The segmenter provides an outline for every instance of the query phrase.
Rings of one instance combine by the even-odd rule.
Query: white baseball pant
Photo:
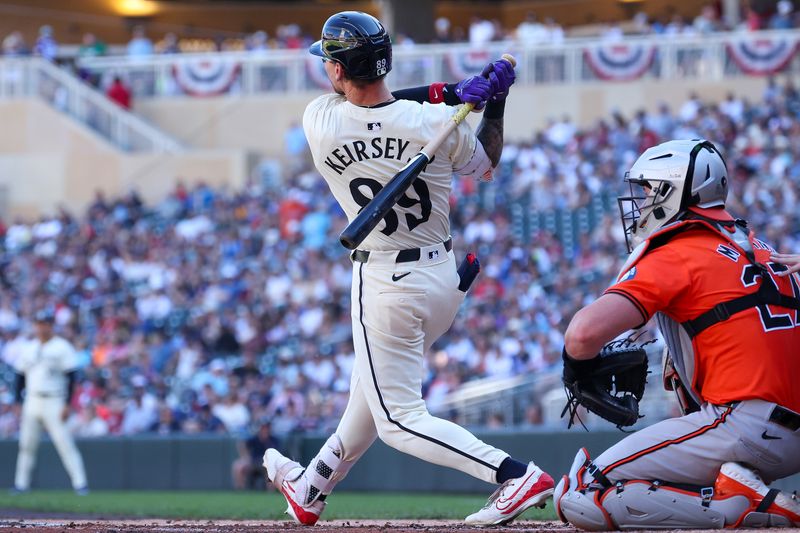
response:
[[[395,263],[396,252],[371,252],[366,262],[354,262],[352,296],[353,338],[356,356],[351,381],[349,402],[336,432],[342,443],[345,461],[356,461],[378,437],[393,448],[432,463],[459,470],[490,483],[497,483],[496,475],[499,466],[508,454],[479,440],[467,430],[449,421],[434,417],[428,411],[421,395],[424,372],[423,357],[434,341],[449,329],[464,297],[458,286],[459,282],[454,255],[440,244],[422,248],[419,261]]]
[[[83,461],[79,451],[61,416],[65,405],[65,398],[56,396],[42,396],[34,394],[28,394],[23,404],[20,431],[19,449],[16,467],[15,484],[16,488],[26,490],[30,487],[32,470],[35,464],[38,447],[40,442],[42,424],[48,432],[70,478],[74,489],[87,487],[87,480]]]
[[[732,407],[704,403],[700,411],[682,417],[665,420],[633,433],[601,454],[593,461],[612,482],[623,479],[644,479],[707,486],[712,486],[722,464],[730,461],[744,463],[757,470],[767,483],[800,471],[800,430],[790,430],[770,420],[776,404],[760,400],[745,400]],[[584,481],[591,481],[588,473]]]

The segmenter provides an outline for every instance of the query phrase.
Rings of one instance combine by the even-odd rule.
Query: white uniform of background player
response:
[[[532,463],[528,465],[512,460],[507,453],[483,442],[457,424],[431,416],[422,398],[423,358],[432,343],[449,328],[465,295],[459,288],[459,276],[450,238],[449,201],[453,171],[466,176],[482,176],[491,170],[492,163],[468,124],[464,122],[448,137],[431,162],[388,215],[352,254],[353,268],[351,303],[355,360],[351,381],[349,402],[338,427],[304,473],[301,466],[270,449],[264,457],[269,477],[287,499],[290,513],[299,523],[313,525],[324,507],[324,499],[377,437],[392,447],[429,462],[457,469],[492,484],[512,479],[526,486],[503,502],[512,512],[503,516],[494,507],[488,515],[476,513],[469,522],[479,524],[509,521],[533,504],[540,504],[552,491],[553,481]],[[390,99],[370,107],[357,106],[341,94],[328,94],[309,103],[302,122],[316,166],[350,220],[435,135],[457,110],[449,106]],[[343,35],[342,30],[356,32],[367,26],[384,28],[369,15],[348,12],[330,18],[322,34]],[[520,465],[518,472],[503,479],[501,463]],[[364,32],[380,38],[379,31],[371,31]]]
[[[81,494],[87,491],[87,481],[83,460],[67,427],[65,421],[68,410],[68,374],[76,370],[78,361],[75,349],[66,339],[53,335],[52,314],[38,313],[36,324],[36,338],[25,345],[14,362],[15,371],[24,376],[25,395],[22,409],[18,457],[16,466],[15,487],[17,491],[27,491],[30,487],[32,473],[40,440],[42,426],[47,430],[71,480],[73,488]]]

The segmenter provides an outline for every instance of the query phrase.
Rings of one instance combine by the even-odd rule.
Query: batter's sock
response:
[[[503,483],[507,480],[522,477],[527,470],[528,465],[516,460],[509,456],[501,464],[496,475],[498,483]]]

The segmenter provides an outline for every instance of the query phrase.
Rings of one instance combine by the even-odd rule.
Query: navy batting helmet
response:
[[[323,26],[321,39],[309,47],[310,53],[342,64],[347,75],[354,79],[371,80],[379,78],[391,70],[392,55],[390,37],[378,19],[366,13],[353,11],[344,11],[331,16]]]

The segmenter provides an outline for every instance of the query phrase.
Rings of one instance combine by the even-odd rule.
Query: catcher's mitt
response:
[[[644,347],[655,340],[636,344],[636,338],[629,337],[605,345],[597,357],[587,361],[578,361],[570,357],[564,351],[564,369],[563,380],[567,396],[567,402],[561,416],[569,415],[569,428],[573,425],[576,419],[580,421],[577,411],[579,405],[613,423],[619,428],[633,425],[639,419],[638,402],[642,399],[648,371],[647,357]]]

